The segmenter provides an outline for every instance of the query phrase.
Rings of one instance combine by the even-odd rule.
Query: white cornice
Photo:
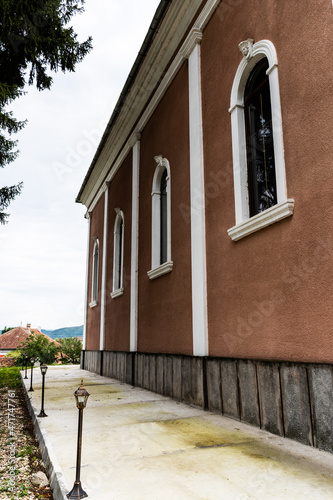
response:
[[[103,194],[105,194],[108,189],[110,183],[108,180],[104,182],[98,191],[97,194],[94,199],[92,204],[89,207],[89,212],[91,213],[97,204]]]
[[[194,24],[194,28],[198,28],[199,30],[203,30],[210,19],[212,15],[218,6],[221,2],[221,0],[208,0],[205,5],[200,14],[196,20]]]
[[[109,170],[106,181],[111,181],[123,162],[125,158],[137,140],[141,139],[141,134],[140,132],[148,121],[171,83],[175,75],[196,44],[201,42],[202,34],[200,30],[194,29],[189,34],[179,51],[174,58],[170,66],[158,88],[146,108],[138,123],[136,125],[136,131],[127,142],[122,149],[120,155],[116,160],[110,171],[110,162],[106,163],[100,175],[100,183]],[[87,206],[92,210],[96,205],[102,193],[100,189],[92,202],[88,199]],[[98,185],[98,181],[94,182]]]
[[[200,6],[202,0],[184,0],[180,2],[172,2],[149,50],[136,77],[135,82],[126,97],[126,101],[107,139],[84,190],[81,196],[81,201],[88,207],[96,195],[96,189],[107,175],[124,145],[125,141],[133,128],[138,129],[135,125],[140,115],[147,104],[158,82],[165,72],[165,68],[169,65],[182,38],[190,26],[196,13]]]
[[[131,135],[131,136],[128,142],[129,147],[131,147],[132,148],[137,142],[141,140],[141,133],[137,131]]]
[[[201,37],[200,33],[205,27],[221,0],[208,0],[197,19],[193,22],[194,17],[202,2],[201,0],[185,0],[181,2],[172,2],[156,35],[153,43],[135,79],[135,83],[126,97],[126,101],[116,122],[111,131],[81,196],[81,202],[91,209],[91,203],[95,205],[101,193],[97,193],[103,179],[111,180],[119,168],[124,158],[128,153],[133,145],[133,139],[124,144],[133,127],[138,133],[142,130],[187,56],[190,43],[200,43]],[[192,30],[179,52],[175,56],[175,52],[182,38],[192,23]],[[164,78],[152,98],[152,92],[164,73]],[[164,70],[169,66],[167,72]],[[140,121],[137,121],[142,114]]]

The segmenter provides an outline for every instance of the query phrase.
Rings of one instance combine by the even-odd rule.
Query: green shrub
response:
[[[7,368],[9,367],[0,367],[0,388],[8,387],[11,388],[16,388],[21,386],[20,370],[19,367],[14,366],[14,367]]]

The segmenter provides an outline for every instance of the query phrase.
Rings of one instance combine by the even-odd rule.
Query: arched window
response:
[[[228,230],[228,234],[233,240],[237,240],[284,218],[293,214],[294,200],[287,198],[286,176],[285,169],[281,110],[276,49],[271,41],[263,40],[253,44],[253,40],[249,39],[240,43],[239,47],[244,57],[238,67],[233,84],[229,111],[231,115],[235,206],[236,225]]]
[[[153,279],[172,270],[173,264],[171,260],[171,199],[170,168],[168,160],[160,156],[156,156],[155,160],[157,163],[153,180],[152,193],[152,256],[151,263],[152,267],[148,274],[149,278]]]
[[[116,208],[115,211],[117,215],[116,216],[114,227],[114,246],[113,269],[113,290],[111,294],[113,298],[123,294],[124,289],[123,286],[123,268],[124,246],[124,215],[122,211],[118,208]]]
[[[90,307],[93,307],[97,305],[98,295],[98,279],[99,257],[99,241],[95,236],[94,239],[93,255],[92,272],[92,283],[91,298]]]

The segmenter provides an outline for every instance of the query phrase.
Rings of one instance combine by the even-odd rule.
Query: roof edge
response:
[[[156,33],[172,1],[173,0],[162,0],[158,6],[145,38],[133,65],[123,87],[110,119],[107,125],[86,175],[82,184],[79,192],[75,200],[76,203],[82,203],[81,198],[84,190],[88,182],[99,157],[99,156],[103,149],[110,132],[125,102],[128,93],[134,83],[135,79],[152,43]]]

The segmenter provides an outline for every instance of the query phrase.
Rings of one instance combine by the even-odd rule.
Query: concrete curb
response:
[[[70,489],[68,486],[61,468],[59,464],[52,446],[46,432],[42,427],[40,422],[37,417],[37,410],[33,405],[23,378],[21,373],[21,380],[28,409],[34,426],[36,437],[39,443],[41,450],[43,461],[47,471],[52,489],[53,489],[53,495],[55,500],[67,500],[67,496],[66,496]]]

